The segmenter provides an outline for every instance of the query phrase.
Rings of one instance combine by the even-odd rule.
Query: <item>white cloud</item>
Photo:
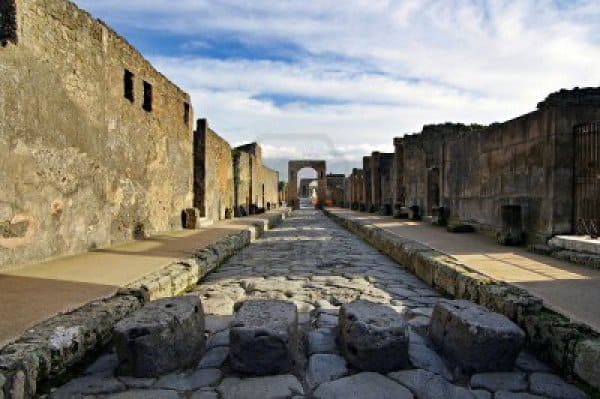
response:
[[[103,1],[79,0],[80,5],[119,27],[151,30],[185,36],[181,56],[150,56],[157,67],[191,94],[197,115],[208,117],[212,126],[232,143],[260,140],[269,158],[310,157],[343,160],[348,167],[360,165],[360,156],[375,150],[392,151],[392,137],[419,130],[423,124],[450,121],[489,123],[508,119],[529,111],[551,91],[576,86],[596,86],[600,84],[600,25],[600,3],[596,0],[565,1],[549,0],[508,1],[410,0],[289,1],[267,0],[260,1],[156,0]],[[224,47],[232,38],[251,47],[288,46],[297,58],[290,62],[235,58],[225,60],[193,55],[223,40]],[[280,104],[269,100],[268,94],[299,101]]]

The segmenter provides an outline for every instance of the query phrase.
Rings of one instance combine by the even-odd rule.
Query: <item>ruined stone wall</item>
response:
[[[0,223],[7,227],[0,236],[0,267],[39,260],[52,256],[71,254],[131,239],[135,236],[180,228],[182,209],[192,206],[192,137],[190,123],[192,119],[189,96],[156,71],[137,51],[105,25],[65,0],[16,0],[16,36],[0,48],[0,151],[4,154],[0,159]],[[152,108],[144,110],[144,81],[152,85]],[[125,69],[132,73],[131,100],[125,97]]]
[[[241,151],[237,148],[233,150],[234,187],[235,189],[234,197],[235,205],[235,216],[244,216],[250,213],[252,183],[251,156],[248,152]]]
[[[385,213],[391,213],[392,209],[393,197],[392,187],[393,183],[393,173],[394,153],[381,153],[379,158],[380,202],[380,208],[385,208]]]
[[[528,233],[528,241],[542,241],[552,235],[571,232],[573,213],[573,167],[574,161],[573,128],[579,124],[600,119],[600,89],[575,89],[551,94],[546,101],[539,104],[537,110],[509,121],[485,127],[475,125],[449,124],[425,126],[421,134],[405,136],[396,142],[396,160],[402,158],[401,176],[395,176],[403,184],[406,206],[419,205],[426,215],[430,215],[433,207],[442,205],[448,209],[450,218],[471,222],[485,230],[498,231],[501,227],[501,206],[506,205],[520,205],[522,212],[522,225]]]
[[[261,179],[264,186],[264,200],[262,206],[266,209],[272,209],[277,207],[278,201],[278,193],[279,173],[276,171],[263,165],[261,169],[262,173]]]
[[[550,95],[548,101],[538,104],[538,110],[506,122],[492,125],[474,135],[462,135],[448,142],[445,148],[446,165],[444,172],[445,182],[444,201],[450,208],[454,217],[466,220],[470,220],[496,231],[501,226],[500,207],[508,204],[521,206],[524,227],[529,234],[529,241],[542,240],[552,235],[572,232],[573,204],[573,129],[576,125],[600,118],[600,88],[595,97],[587,97],[589,102],[576,100],[586,98],[587,90],[564,91]],[[560,101],[562,92],[566,101]]]
[[[239,178],[243,186],[235,189],[238,191],[237,207],[244,207],[249,214],[251,210],[258,208],[276,207],[278,202],[278,192],[279,176],[278,172],[265,166],[262,159],[262,149],[258,143],[252,143],[240,146],[234,148],[234,154],[239,154],[239,161],[235,169],[239,169]]]
[[[195,180],[195,193],[194,206],[200,210],[200,215],[212,221],[233,217],[234,197],[234,184],[232,150],[229,144],[209,127],[205,118],[197,121],[197,128],[195,134],[195,154],[194,158]]]
[[[362,196],[363,202],[361,202],[361,208],[366,211],[370,211],[372,203],[371,202],[371,195],[372,190],[371,185],[371,156],[363,157],[363,183]]]
[[[394,138],[394,153],[392,171],[392,180],[391,185],[393,209],[398,210],[402,207],[406,206],[404,178],[404,142],[403,138]]]
[[[330,203],[329,205],[338,206],[340,207],[344,205],[345,179],[345,174],[329,174],[326,176],[327,182],[327,197]]]

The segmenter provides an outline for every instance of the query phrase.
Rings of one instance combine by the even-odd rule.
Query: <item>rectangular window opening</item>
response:
[[[148,112],[151,112],[153,108],[153,88],[151,84],[145,81],[143,83],[144,94],[143,109]]]
[[[183,119],[184,117],[184,123],[187,125],[189,125],[190,113],[190,104],[186,102],[184,102],[184,114]]]
[[[2,0],[0,3],[0,45],[5,48],[9,42],[16,44],[18,43],[17,30],[17,25],[16,4],[15,0]]]
[[[134,92],[134,74],[130,71],[126,69],[124,72],[124,97],[132,103],[133,103],[135,99]]]

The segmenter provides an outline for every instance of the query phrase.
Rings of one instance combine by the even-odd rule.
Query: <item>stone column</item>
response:
[[[363,201],[361,205],[361,211],[369,212],[371,205],[371,157],[366,155],[363,159]]]
[[[370,212],[374,212],[378,211],[381,206],[381,179],[380,166],[381,154],[378,152],[373,152],[371,156],[371,196],[371,206],[369,210]]]

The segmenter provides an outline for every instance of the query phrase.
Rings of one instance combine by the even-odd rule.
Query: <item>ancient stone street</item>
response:
[[[586,398],[585,394],[552,374],[549,367],[526,352],[520,352],[514,367],[498,372],[464,374],[438,351],[429,340],[429,325],[436,303],[445,299],[405,269],[329,219],[321,211],[302,209],[295,212],[278,227],[266,232],[263,237],[233,256],[224,264],[204,278],[190,293],[200,297],[205,315],[206,351],[195,368],[162,374],[155,378],[136,378],[119,374],[117,355],[110,348],[80,375],[51,393],[53,398],[66,398],[83,396],[121,398],[220,398],[224,399],[327,398],[432,398]],[[340,307],[356,300],[366,300],[346,316],[356,324],[363,323],[373,336],[384,337],[389,344],[392,335],[408,346],[407,361],[394,363],[392,372],[385,374],[356,368],[338,339],[338,315]],[[229,340],[234,339],[266,339],[270,342],[280,336],[295,347],[270,346],[293,357],[289,370],[283,364],[281,374],[260,376],[261,371],[247,366],[249,345],[245,346],[244,366],[253,371],[244,375],[233,368],[230,351],[240,351]],[[249,337],[241,333],[230,334],[230,329],[240,329],[249,324],[255,329],[252,307],[246,308],[241,321],[231,323],[241,303],[248,300],[280,300],[295,305],[298,313],[298,330],[293,315],[285,317],[280,314],[283,309],[294,309],[275,302],[264,302],[272,314],[253,313],[264,321],[264,329]],[[254,354],[257,360],[255,367],[260,367],[261,361],[274,353],[267,344]],[[370,306],[375,310],[370,321],[364,310]],[[381,311],[378,304],[383,304],[396,312]]]

